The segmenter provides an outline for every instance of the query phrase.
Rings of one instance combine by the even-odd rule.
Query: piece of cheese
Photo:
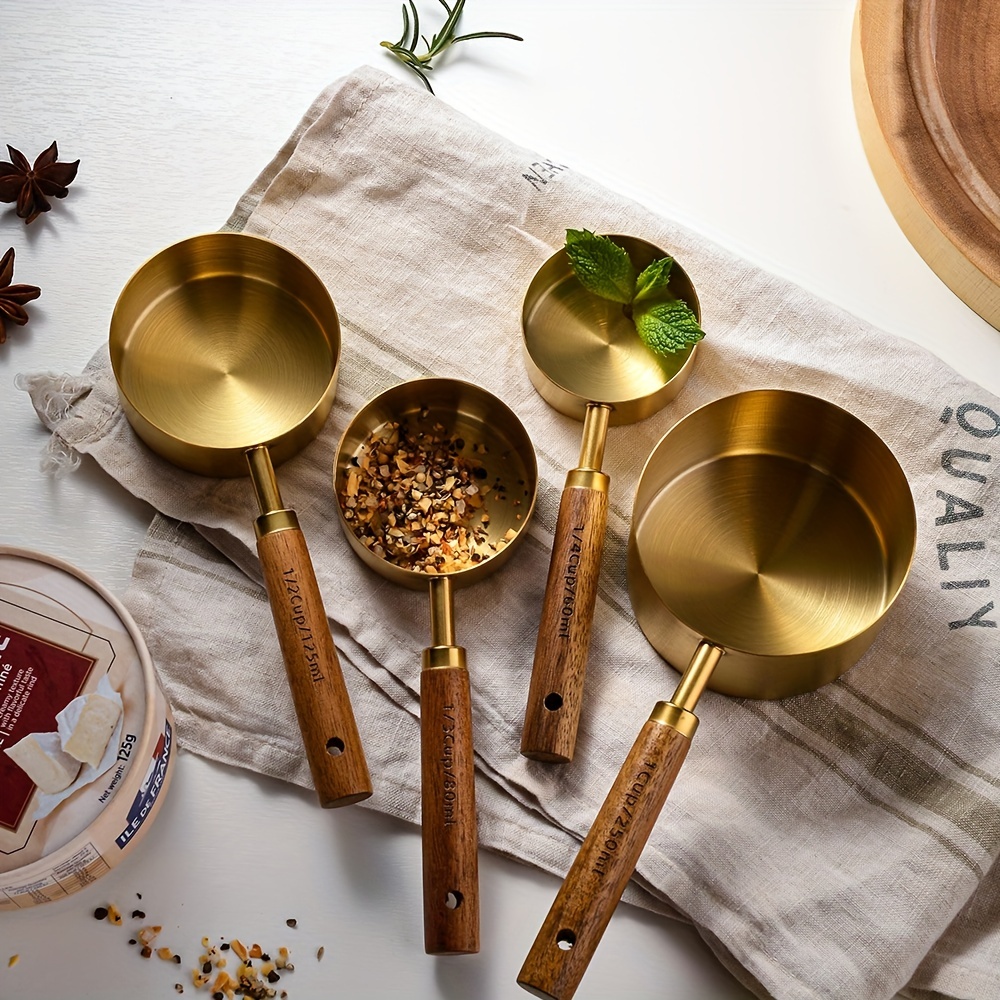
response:
[[[4,751],[31,779],[41,792],[51,794],[64,790],[74,781],[81,768],[80,762],[62,749],[58,733],[31,733]]]
[[[84,696],[78,713],[72,713],[76,716],[69,724],[67,733],[61,729],[63,750],[81,762],[97,767],[100,763],[117,724],[122,709],[118,703],[95,692]]]

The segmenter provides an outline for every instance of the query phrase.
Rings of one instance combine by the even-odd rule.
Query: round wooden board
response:
[[[1000,0],[859,0],[852,46],[852,81],[855,107],[864,147],[880,189],[902,230],[927,263],[952,290],[994,327],[1000,328],[1000,6]]]

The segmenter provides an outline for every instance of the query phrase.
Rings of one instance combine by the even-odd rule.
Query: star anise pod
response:
[[[19,150],[7,145],[11,161],[0,161],[0,202],[16,202],[16,214],[28,224],[41,214],[50,210],[49,197],[64,198],[68,193],[68,185],[75,179],[80,161],[71,162],[57,162],[58,154],[57,145],[55,141],[37,157],[33,166]]]
[[[39,297],[41,290],[36,286],[25,284],[12,284],[15,252],[11,247],[0,259],[0,345],[6,341],[6,321],[10,321],[18,325],[24,325],[29,318],[23,304]]]

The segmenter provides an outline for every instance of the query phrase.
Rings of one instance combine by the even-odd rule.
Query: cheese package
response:
[[[171,775],[175,749],[172,717],[143,639],[124,606],[97,582],[60,560],[39,553],[0,545],[0,750],[0,820],[0,913],[30,907],[77,892],[117,865],[141,839],[158,812]]]
[[[51,794],[64,790],[74,781],[81,768],[81,762],[62,749],[59,733],[30,733],[4,751],[27,775],[40,791]]]

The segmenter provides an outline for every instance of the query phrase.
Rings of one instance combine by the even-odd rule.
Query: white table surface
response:
[[[4,0],[0,6],[0,137],[32,158],[56,138],[62,158],[83,161],[69,197],[27,228],[8,205],[0,208],[0,251],[16,247],[15,280],[42,286],[26,328],[11,327],[0,357],[3,508],[0,540],[62,556],[121,595],[151,514],[88,461],[68,479],[48,480],[38,469],[46,436],[25,395],[13,387],[15,373],[45,369],[77,373],[102,342],[117,294],[137,264],[170,242],[218,227],[323,86],[364,63],[409,76],[376,42],[400,35],[399,4],[390,0],[264,2]],[[439,97],[493,129],[673,217],[895,334],[913,339],[992,391],[1000,393],[1000,335],[957,299],[928,268],[899,231],[874,182],[857,134],[848,76],[854,0],[648,0],[641,2],[470,0],[463,29],[520,32],[525,42],[477,41],[455,50],[435,80]],[[422,952],[419,830],[361,808],[321,812],[308,793],[181,753],[159,820],[124,863],[88,889],[65,900],[0,918],[0,999],[168,997],[186,976],[204,935],[257,940],[266,948],[289,945],[297,970],[283,981],[290,998],[490,1000],[523,996],[514,978],[558,886],[557,879],[482,853],[482,949],[478,956],[434,959]],[[747,998],[691,928],[623,905],[618,909],[577,997]],[[137,892],[165,942],[186,956],[183,967],[139,959],[121,931],[88,915],[107,900],[131,909]],[[428,25],[441,8],[423,0]]]

